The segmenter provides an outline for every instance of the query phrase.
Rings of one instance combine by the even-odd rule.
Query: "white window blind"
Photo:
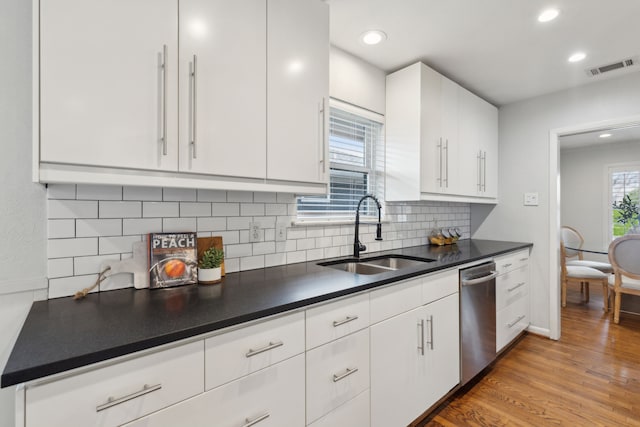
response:
[[[384,148],[382,134],[382,117],[370,112],[332,100],[330,104],[329,119],[329,144],[330,178],[329,194],[325,196],[303,196],[298,198],[297,211],[298,220],[305,221],[354,219],[358,202],[363,195],[370,193],[380,197],[383,193]],[[361,216],[377,217],[377,210],[373,201],[367,199],[361,206]]]
[[[622,236],[632,227],[638,225],[638,218],[634,219],[626,225],[620,223],[620,213],[618,209],[613,208],[613,203],[620,204],[626,196],[637,206],[639,202],[640,188],[640,164],[634,164],[621,167],[613,167],[609,168],[610,195],[610,202],[608,208],[608,216],[610,223],[611,238],[613,239]]]

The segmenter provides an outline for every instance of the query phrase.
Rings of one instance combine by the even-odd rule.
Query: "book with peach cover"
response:
[[[148,237],[149,257],[149,269],[150,279],[149,286],[151,289],[177,286],[197,283],[197,242],[196,233],[190,232],[182,233],[150,233]]]

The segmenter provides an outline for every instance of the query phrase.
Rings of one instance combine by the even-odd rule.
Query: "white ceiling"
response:
[[[387,72],[391,72],[420,60],[478,95],[499,106],[539,95],[618,76],[627,73],[640,71],[640,66],[610,72],[597,77],[587,77],[585,69],[608,64],[626,58],[640,55],[640,0],[326,0],[330,5],[331,43]],[[360,34],[371,29],[382,29],[389,37],[385,42],[376,46],[368,46],[359,41]],[[559,18],[545,24],[537,22],[537,17],[542,10],[552,6],[560,10]],[[585,51],[587,58],[580,63],[568,63],[567,58],[577,50]]]
[[[628,142],[635,142],[640,143],[640,123],[623,128],[605,129],[595,131],[563,136],[559,138],[559,144],[561,149],[566,149],[589,146]],[[606,138],[600,138],[600,135],[605,133],[611,134],[611,136]]]

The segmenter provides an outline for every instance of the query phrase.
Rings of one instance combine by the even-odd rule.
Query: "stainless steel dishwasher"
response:
[[[465,384],[496,359],[496,295],[495,290],[497,273],[495,262],[488,262],[465,269],[460,270],[460,300],[461,372],[461,385]]]

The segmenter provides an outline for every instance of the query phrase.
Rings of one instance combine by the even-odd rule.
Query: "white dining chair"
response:
[[[608,256],[614,270],[614,274],[609,278],[609,288],[614,294],[614,307],[613,311],[614,319],[614,323],[618,324],[619,322],[621,299],[622,294],[640,295],[640,234],[629,234],[615,240],[609,245]]]
[[[569,266],[566,262],[566,254],[564,245],[561,241],[560,245],[561,273],[561,301],[562,307],[566,307],[567,295],[567,288],[569,284],[575,283],[580,285],[581,292],[584,290],[584,296],[585,302],[589,303],[589,284],[601,284],[603,292],[603,308],[606,313],[609,309],[608,277],[612,275],[590,267],[580,266]]]
[[[561,239],[565,247],[566,258],[566,266],[572,266],[587,267],[596,269],[605,273],[610,274],[614,271],[610,263],[587,260],[583,260],[583,252],[575,249],[581,249],[584,243],[584,239],[580,233],[574,228],[567,226],[561,226]]]

